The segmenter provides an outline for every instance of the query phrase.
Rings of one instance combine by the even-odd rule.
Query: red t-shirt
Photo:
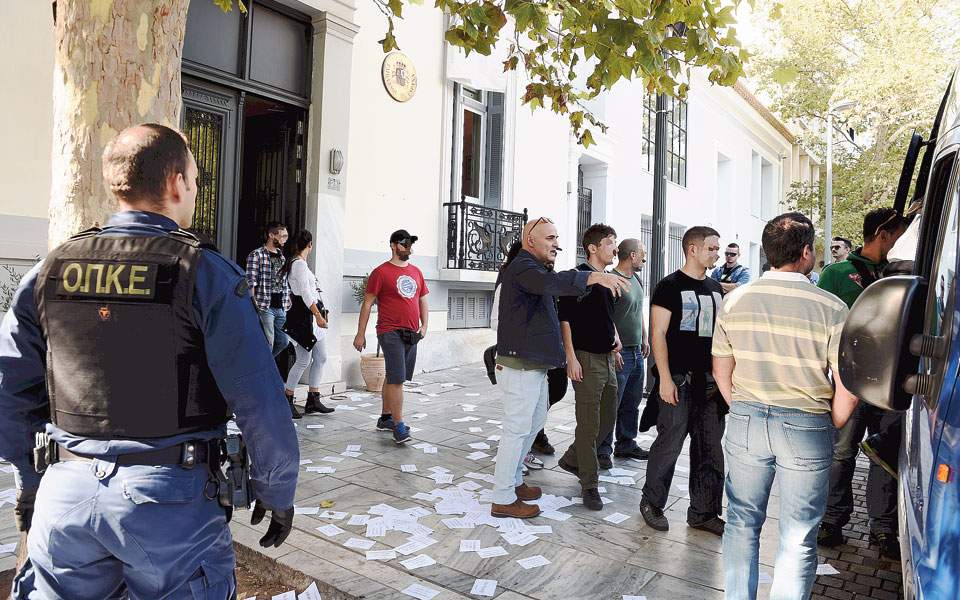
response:
[[[396,266],[388,261],[377,267],[369,276],[366,292],[377,296],[378,316],[376,331],[378,335],[398,329],[405,329],[416,331],[420,330],[420,298],[429,292],[422,274],[416,266],[409,264],[405,267]]]

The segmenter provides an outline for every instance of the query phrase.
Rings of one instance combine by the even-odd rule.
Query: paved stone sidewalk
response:
[[[496,442],[487,438],[502,433],[495,422],[500,418],[500,391],[489,383],[480,364],[419,375],[417,393],[406,393],[405,420],[416,429],[413,441],[437,448],[435,455],[410,445],[397,447],[389,435],[373,428],[380,408],[380,397],[352,389],[346,398],[329,402],[338,408],[332,415],[310,416],[298,421],[302,459],[313,460],[302,469],[296,503],[307,511],[328,499],[336,504],[329,510],[349,513],[341,519],[324,518],[323,514],[298,516],[287,544],[266,554],[320,582],[324,597],[407,598],[401,591],[416,583],[438,592],[437,599],[481,597],[469,594],[476,579],[497,580],[496,598],[620,600],[624,596],[644,596],[648,599],[722,599],[721,539],[686,527],[688,453],[682,455],[666,512],[671,530],[660,534],[644,524],[637,511],[646,463],[615,460],[615,467],[636,472],[633,486],[601,481],[610,502],[601,513],[586,510],[578,503],[559,510],[571,516],[561,522],[540,516],[525,523],[532,526],[550,526],[552,533],[537,533],[535,542],[513,546],[491,525],[466,525],[467,529],[449,529],[442,521],[464,515],[434,513],[439,498],[425,496],[433,490],[457,486],[489,488],[489,483],[474,477],[493,474]],[[378,504],[423,515],[416,522],[430,529],[436,544],[389,560],[366,560],[365,551],[343,546],[351,538],[365,539],[366,526],[346,524],[353,515],[365,515]],[[850,546],[822,553],[842,572],[838,577],[818,577],[817,591],[824,598],[854,598],[842,594],[844,585],[865,585],[862,589],[883,591],[890,563],[876,561],[875,553],[854,539]],[[548,469],[532,472],[526,481],[543,487],[544,493],[571,498],[581,495],[578,480],[556,467],[556,459],[571,442],[575,425],[572,388],[565,399],[550,410],[547,431],[558,455],[543,458]],[[775,495],[769,504],[770,517],[761,536],[761,571],[771,573],[778,542],[777,521],[779,502]],[[242,512],[232,527],[237,541],[259,551],[256,541],[266,524],[250,528]],[[412,537],[409,532],[389,531],[382,537],[371,537],[374,551],[402,547]],[[502,546],[509,554],[490,558],[460,551],[460,540],[479,540],[481,547]],[[425,554],[436,563],[409,570],[400,562]],[[440,484],[430,478],[432,466],[453,473],[452,483]],[[539,555],[551,563],[526,570],[516,561]],[[328,536],[316,529],[331,523],[345,532]],[[630,517],[618,524],[603,520],[617,511]],[[306,468],[332,466],[336,472],[322,475]],[[351,445],[360,445],[359,456],[340,456]],[[401,465],[416,464],[417,472],[402,472]],[[490,455],[473,461],[467,456],[479,451]],[[485,443],[492,447],[487,451],[468,445]],[[766,599],[770,585],[762,585],[760,597]],[[653,435],[641,439],[641,445],[648,448]],[[381,506],[368,516],[375,520],[383,510]],[[326,456],[343,462],[326,462]]]

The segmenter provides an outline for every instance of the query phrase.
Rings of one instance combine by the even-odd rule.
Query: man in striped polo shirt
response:
[[[717,385],[730,407],[724,450],[728,471],[725,488],[728,499],[727,522],[723,537],[726,599],[736,600],[756,599],[758,580],[759,538],[775,474],[779,484],[780,510],[780,541],[770,598],[809,599],[817,567],[816,531],[825,511],[836,429],[844,426],[858,400],[845,389],[837,374],[839,338],[848,309],[839,298],[812,285],[807,278],[815,263],[814,230],[811,220],[799,213],[786,213],[771,220],[764,228],[761,242],[772,268],[757,281],[727,294],[717,320],[713,338],[713,372]]]

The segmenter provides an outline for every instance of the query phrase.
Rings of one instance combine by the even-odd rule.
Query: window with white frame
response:
[[[461,291],[451,290],[448,294],[448,304],[447,329],[484,328],[490,326],[490,314],[492,306],[492,294],[488,291]]]
[[[504,142],[504,93],[473,89],[458,83],[454,85],[455,110],[454,115],[453,158],[451,195],[454,202],[461,200],[499,209],[503,200]]]
[[[667,154],[667,161],[664,167],[669,180],[678,185],[686,187],[687,177],[687,131],[688,125],[687,102],[667,95],[666,103],[667,126],[666,130]],[[642,145],[641,150],[646,159],[646,169],[652,172],[654,168],[656,135],[656,94],[646,94],[644,98],[642,117]]]

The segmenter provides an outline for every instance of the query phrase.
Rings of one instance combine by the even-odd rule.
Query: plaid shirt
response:
[[[253,289],[255,303],[259,311],[267,310],[270,306],[272,293],[282,293],[282,305],[285,310],[289,310],[292,305],[289,287],[286,276],[276,273],[268,251],[264,245],[248,254],[246,266],[246,277],[248,285]],[[285,262],[285,258],[281,256],[281,267]]]

